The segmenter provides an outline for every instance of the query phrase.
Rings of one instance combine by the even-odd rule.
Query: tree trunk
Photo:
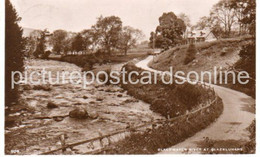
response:
[[[127,54],[127,48],[125,48],[124,53],[125,57]]]

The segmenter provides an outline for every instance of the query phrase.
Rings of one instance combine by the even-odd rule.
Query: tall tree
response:
[[[195,26],[195,28],[199,29],[200,30],[204,29],[208,27],[209,29],[211,26],[211,24],[210,19],[211,21],[210,17],[204,16],[202,17],[201,17]]]
[[[191,27],[191,22],[189,16],[184,13],[181,13],[177,16],[182,20],[183,20],[186,26]]]
[[[92,25],[92,29],[96,32],[95,33],[98,37],[99,44],[102,46],[103,50],[107,52],[110,56],[112,50],[115,49],[116,49],[119,39],[120,33],[122,29],[122,22],[120,18],[115,16],[111,16],[103,18],[101,15],[98,19],[97,23],[93,26]]]
[[[124,26],[120,35],[120,39],[118,43],[119,43],[119,48],[123,50],[125,56],[126,54],[127,56],[127,52],[130,48],[135,46],[138,40],[139,40],[144,37],[144,35],[141,30],[137,29],[135,29],[129,26],[125,26],[125,28]]]
[[[25,49],[27,57],[33,57],[33,53],[34,53],[37,47],[38,43],[38,39],[39,39],[41,35],[41,31],[39,30],[35,30],[33,31],[28,35],[30,36],[26,38],[26,43],[25,47],[26,47]]]
[[[214,5],[211,11],[211,17],[216,23],[220,23],[224,26],[224,30],[226,35],[229,36],[232,30],[232,26],[235,24],[236,20],[235,15],[235,11],[234,9],[230,7],[231,1],[229,0],[221,0],[216,4]]]
[[[55,30],[53,33],[50,41],[53,46],[53,51],[58,52],[56,53],[60,54],[60,52],[64,51],[66,45],[65,42],[66,44],[66,39],[68,35],[66,31],[64,30]]]
[[[40,32],[40,37],[38,38],[37,47],[34,53],[34,56],[37,58],[43,57],[45,55],[46,43],[46,35],[49,33],[46,29]]]
[[[5,55],[5,104],[9,106],[10,105],[17,102],[19,94],[18,93],[17,88],[13,89],[11,87],[11,75],[12,71],[23,71],[24,63],[24,54],[23,49],[24,51],[24,45],[22,35],[23,31],[21,27],[17,24],[21,19],[18,15],[15,9],[12,5],[9,0],[6,0],[5,3]]]
[[[248,29],[249,29],[249,32],[254,35],[255,33],[255,29],[256,21],[255,23],[256,17],[256,0],[231,0],[230,7],[234,9],[236,12],[236,17],[237,17],[240,28],[240,32],[241,31]]]
[[[156,42],[155,46],[156,45],[160,47],[158,48],[162,48],[167,49],[176,45],[182,42],[182,36],[186,29],[186,25],[185,25],[184,21],[177,17],[173,12],[168,12],[170,13],[163,13],[163,14],[159,19],[159,26],[157,26],[156,31],[156,38],[160,38],[155,40]],[[158,44],[157,42],[164,43],[162,44]]]
[[[86,29],[82,31],[81,30],[81,35],[83,39],[83,49],[85,50],[89,50],[94,52],[97,49],[99,40],[98,39],[98,34],[96,33],[95,32],[93,29]]]
[[[72,42],[72,50],[74,51],[78,51],[76,52],[84,50],[84,42],[82,37],[80,33],[78,33],[74,38]]]

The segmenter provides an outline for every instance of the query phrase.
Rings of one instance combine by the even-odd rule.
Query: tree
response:
[[[53,33],[53,34],[50,41],[53,46],[53,51],[57,52],[59,55],[62,51],[64,52],[66,44],[64,43],[66,43],[66,39],[68,35],[66,31],[64,30],[55,30]]]
[[[209,29],[211,26],[211,22],[209,21],[211,21],[210,17],[204,16],[202,17],[201,17],[195,26],[195,28],[200,29],[198,30],[202,30],[208,27]]]
[[[110,55],[112,50],[117,48],[118,43],[121,30],[122,30],[122,22],[120,18],[115,16],[111,16],[103,18],[101,15],[98,19],[97,23],[93,26],[92,27],[92,28],[97,36],[98,36],[98,41],[101,46],[105,52],[106,52]]]
[[[23,71],[24,67],[24,41],[22,37],[23,30],[22,29],[18,24],[18,23],[21,19],[18,15],[15,9],[9,0],[6,0],[5,3],[5,55],[5,105],[9,106],[10,105],[14,103],[17,103],[18,101],[19,96],[17,88],[13,89],[11,87],[11,75],[12,71]]]
[[[32,54],[37,58],[39,58],[44,56],[46,47],[46,34],[50,33],[45,29],[46,30],[41,31],[40,33],[40,37],[38,38],[37,47],[34,53]]]
[[[72,50],[75,51],[79,52],[80,51],[84,50],[84,42],[82,37],[80,33],[78,33],[74,38],[72,42]]]
[[[156,36],[155,32],[151,32],[150,34],[149,43],[149,47],[151,48],[155,48],[155,34]]]
[[[229,0],[221,0],[216,4],[214,5],[212,9],[210,14],[212,19],[217,23],[221,23],[224,27],[225,34],[228,36],[229,36],[232,30],[232,27],[235,23],[236,22],[235,13],[234,9],[230,7],[231,1]]]
[[[38,40],[40,37],[41,31],[39,30],[35,30],[33,31],[28,35],[30,36],[26,38],[26,43],[25,48],[26,56],[28,57],[32,57],[34,52],[35,52],[36,49],[38,44]]]
[[[83,39],[83,49],[85,50],[89,50],[93,51],[93,52],[97,50],[98,45],[99,41],[98,38],[98,34],[94,32],[96,31],[92,29],[86,29],[82,31],[81,30],[81,35]]]
[[[191,27],[191,24],[189,16],[184,13],[181,13],[177,16],[182,20],[183,20],[186,26]]]
[[[160,39],[155,39],[156,44],[155,42],[156,47],[161,48],[168,49],[182,42],[182,36],[186,29],[186,25],[185,25],[184,21],[177,17],[173,12],[168,12],[170,13],[162,13],[164,14],[160,17],[159,18],[159,26],[157,26],[155,34],[156,34],[155,37]],[[159,42],[163,44],[161,44],[157,43]]]
[[[130,48],[135,46],[138,40],[144,37],[144,35],[141,30],[137,29],[135,29],[129,26],[125,26],[125,28],[124,26],[120,35],[119,46],[119,48],[123,50],[125,55],[127,55],[127,52]]]
[[[240,29],[240,32],[249,29],[249,31],[251,34],[255,34],[255,30],[256,8],[256,1],[254,0],[231,0],[230,4],[230,8],[234,9],[237,17]]]

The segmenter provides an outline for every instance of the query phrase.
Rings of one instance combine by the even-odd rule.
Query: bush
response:
[[[226,52],[221,52],[220,56],[222,56],[222,57],[226,55]]]
[[[43,53],[45,54],[42,55],[42,59],[49,59],[49,55],[51,54],[51,51],[47,51]]]
[[[194,44],[190,44],[187,50],[185,59],[184,60],[184,64],[186,65],[193,61],[195,58],[196,52],[197,52],[196,48]]]
[[[83,66],[82,71],[82,72],[87,71],[85,72],[90,71],[93,69],[93,63],[89,62],[88,62]]]
[[[168,85],[163,83],[158,76],[157,80],[158,80],[156,84],[153,83],[149,84],[140,84],[142,83],[134,84],[129,83],[127,84],[121,84],[122,88],[126,89],[130,95],[142,100],[147,103],[151,104],[150,109],[155,112],[159,113],[163,116],[168,117],[175,117],[182,114],[186,113],[186,111],[191,109],[199,105],[205,98],[205,96],[209,96],[211,92],[199,86],[192,85],[188,83],[185,83],[181,85],[173,84]],[[132,71],[136,71],[140,74],[143,70],[137,67],[136,67],[134,63],[130,62],[124,66],[125,70],[129,73]],[[141,77],[141,76],[132,75],[131,81],[135,81]],[[128,82],[128,76],[126,76],[126,82]],[[154,82],[154,75],[151,82]]]
[[[213,104],[208,108],[203,109],[199,112],[194,113],[189,115],[189,120],[185,117],[180,117],[173,122],[169,123],[160,124],[152,129],[146,129],[146,131],[141,133],[140,132],[134,133],[124,139],[117,142],[111,148],[99,153],[100,154],[104,154],[102,153],[109,154],[154,154],[159,152],[159,149],[167,148],[179,143],[192,136],[201,130],[206,128],[210,124],[216,120],[221,114],[223,110],[223,105],[220,99],[217,103]],[[209,109],[210,113],[207,113]]]

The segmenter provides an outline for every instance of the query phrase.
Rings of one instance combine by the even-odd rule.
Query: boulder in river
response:
[[[78,107],[69,112],[69,117],[73,118],[82,119],[88,118],[89,116],[86,109],[82,107]]]
[[[36,90],[51,91],[51,89],[50,85],[37,85],[33,86],[33,89]]]
[[[47,107],[47,108],[51,109],[54,108],[58,108],[58,104],[57,106],[56,104],[52,102],[48,102]]]
[[[87,96],[83,96],[83,99],[88,99],[88,97]]]
[[[117,97],[122,97],[123,95],[122,94],[118,94]]]

